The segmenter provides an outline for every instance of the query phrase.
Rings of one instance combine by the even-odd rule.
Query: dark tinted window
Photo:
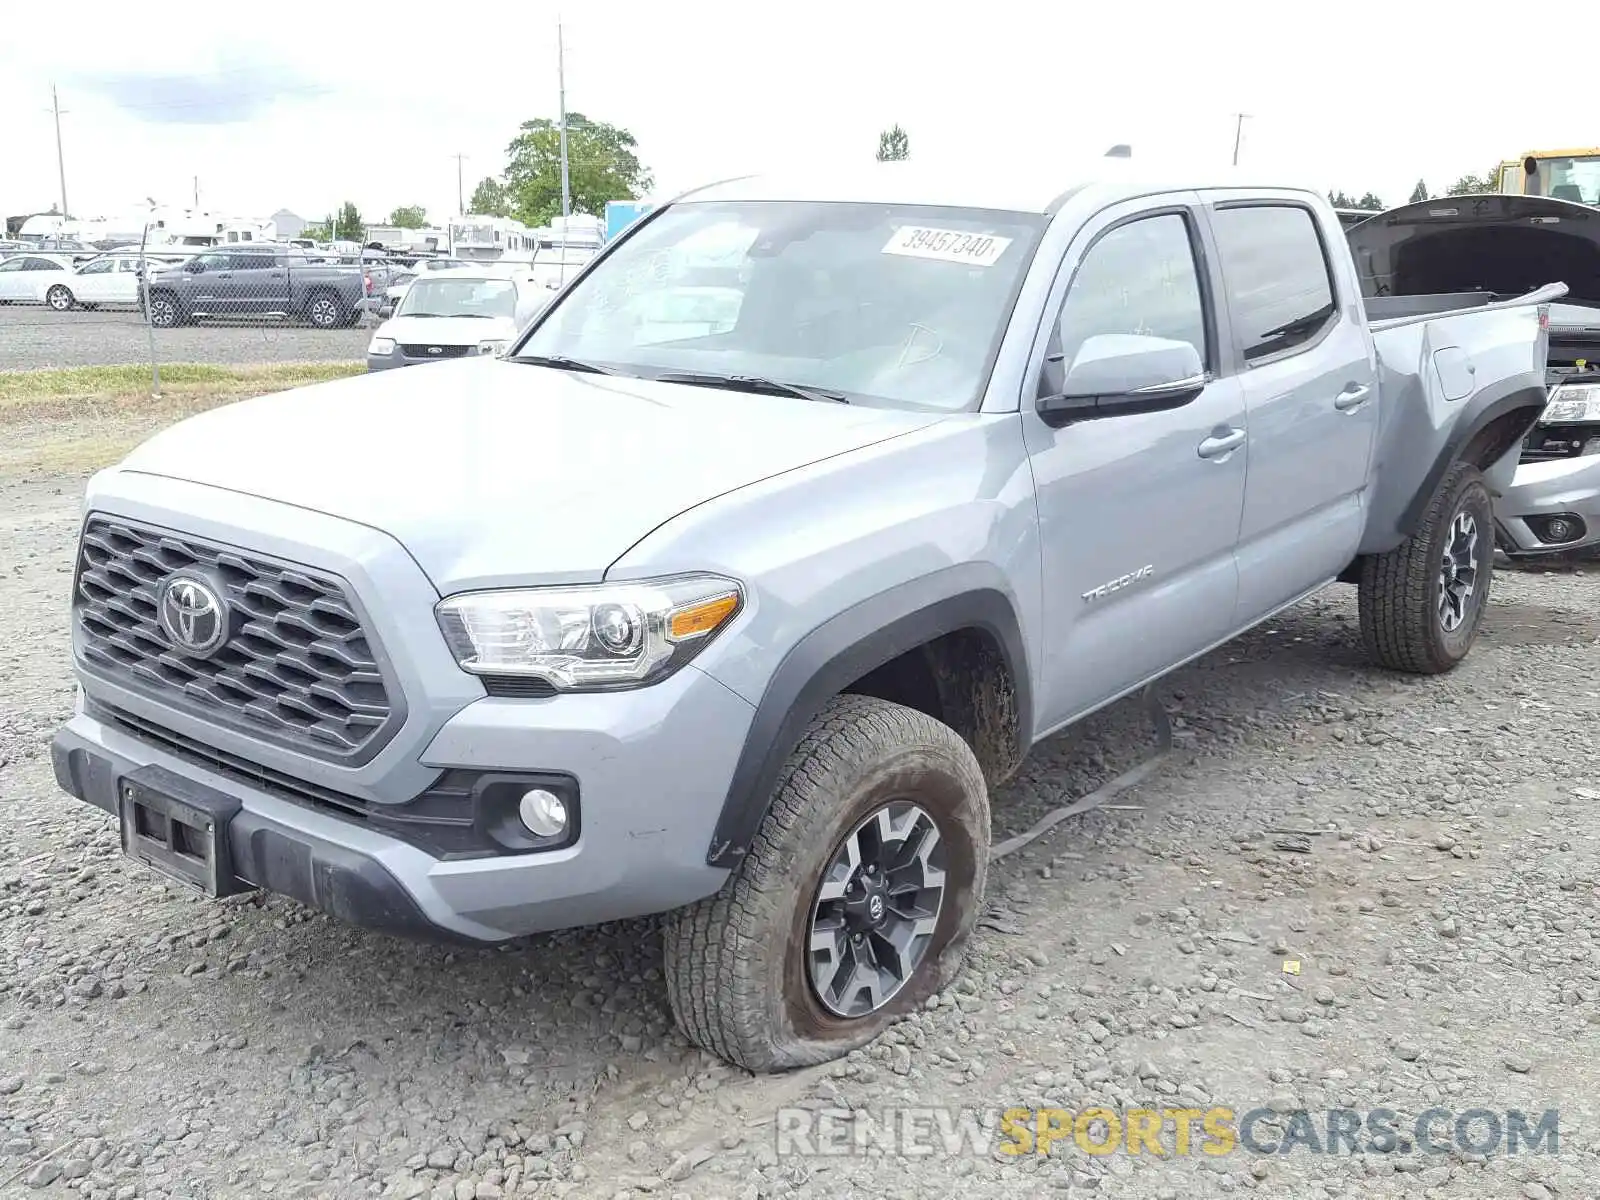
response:
[[[1334,295],[1324,248],[1310,210],[1297,206],[1275,205],[1219,209],[1212,216],[1220,254],[1223,276],[1238,337],[1248,361],[1286,351],[1316,338],[1336,317]]]
[[[1141,334],[1188,342],[1208,365],[1205,313],[1187,220],[1176,213],[1139,219],[1112,229],[1091,246],[1078,268],[1067,293],[1059,323],[1060,347],[1069,365],[1086,339],[1099,334]]]
[[[250,252],[232,252],[229,256],[233,270],[255,270],[272,268],[275,262],[275,257],[272,253]]]

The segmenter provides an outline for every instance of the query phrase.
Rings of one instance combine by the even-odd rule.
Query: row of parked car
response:
[[[166,328],[213,316],[254,316],[296,319],[324,328],[355,324],[366,312],[387,318],[415,277],[443,270],[499,266],[449,258],[402,260],[379,256],[326,256],[306,252],[295,246],[260,243],[201,249],[121,249],[107,252],[10,246],[0,247],[0,304],[41,304],[60,312],[115,307],[143,308],[148,297],[151,323]]]

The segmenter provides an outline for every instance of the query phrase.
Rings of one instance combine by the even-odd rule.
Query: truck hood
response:
[[[945,414],[846,405],[568,372],[488,358],[475,358],[370,374],[240,401],[184,420],[141,444],[118,468],[179,479],[270,499],[354,521],[387,532],[404,545],[442,593],[495,586],[596,580],[638,539],[681,512],[734,489],[933,424]]]
[[[1364,296],[1426,295],[1483,291],[1508,296],[1523,294],[1553,281],[1568,285],[1567,304],[1600,306],[1600,210],[1585,205],[1541,197],[1473,194],[1420,202],[1381,213],[1348,229],[1347,235],[1362,281]]]
[[[517,325],[511,317],[419,317],[401,316],[392,318],[375,329],[373,335],[393,338],[396,342],[408,345],[475,346],[483,340],[508,341],[517,334]]]

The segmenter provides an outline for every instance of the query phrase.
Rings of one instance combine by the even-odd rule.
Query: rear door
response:
[[[260,315],[289,311],[289,287],[283,256],[269,249],[255,250],[231,249],[228,253],[231,277],[228,292],[232,311],[245,315]]]
[[[1206,213],[1216,245],[1233,335],[1232,352],[1242,375],[1249,427],[1248,469],[1238,551],[1240,582],[1237,625],[1249,624],[1337,576],[1353,560],[1364,528],[1367,485],[1378,417],[1375,357],[1359,297],[1347,273],[1334,270],[1333,250],[1344,253],[1340,226],[1296,192],[1274,196],[1209,194]]]
[[[107,303],[113,300],[115,274],[118,265],[117,260],[110,258],[101,258],[85,264],[76,271],[73,277],[67,284],[78,302],[93,304]]]

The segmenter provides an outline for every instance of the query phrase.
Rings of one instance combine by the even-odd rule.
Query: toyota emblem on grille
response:
[[[189,574],[174,574],[163,583],[158,600],[159,625],[175,649],[196,657],[209,655],[221,647],[229,635],[226,603],[216,588],[204,579]]]
[[[442,347],[436,346],[432,346],[428,348],[428,353],[431,355],[438,355],[442,353]]]

